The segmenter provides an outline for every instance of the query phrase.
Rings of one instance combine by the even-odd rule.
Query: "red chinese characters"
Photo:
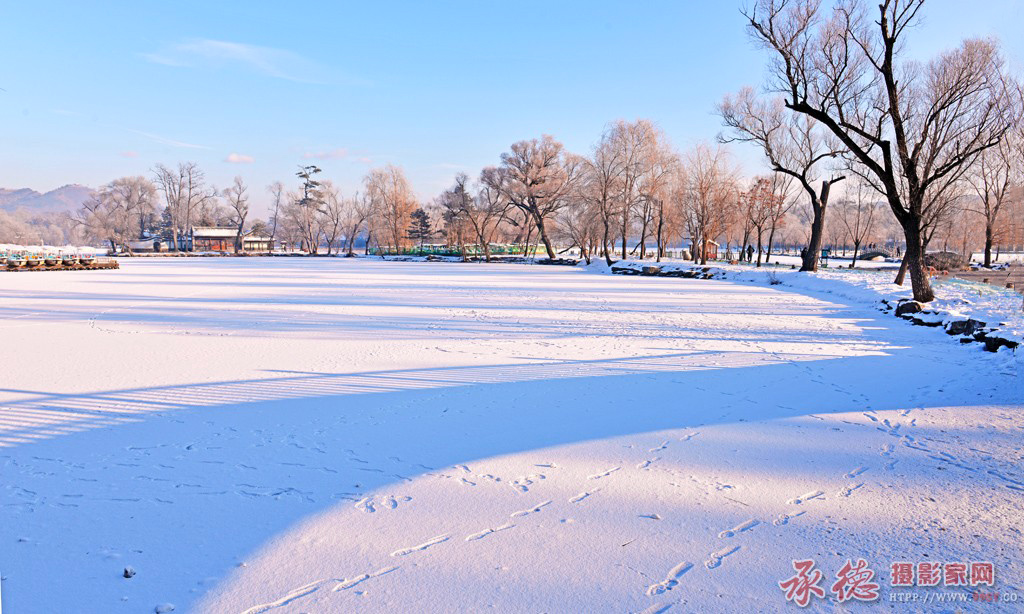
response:
[[[912,562],[894,562],[891,566],[891,582],[892,586],[913,586],[915,581],[914,566]]]
[[[989,586],[994,586],[994,565],[990,562],[972,562],[970,569],[970,580],[971,586],[976,586],[980,584],[985,584]]]
[[[812,560],[794,560],[792,564],[797,573],[787,580],[779,582],[779,586],[785,591],[786,601],[792,601],[800,607],[806,607],[809,603],[812,595],[822,598],[825,594],[824,589],[818,585],[824,574],[819,570],[813,569],[816,563]]]
[[[851,599],[863,601],[872,601],[879,598],[879,584],[872,582],[875,572],[868,567],[868,563],[863,559],[858,559],[855,565],[848,559],[845,564],[836,575],[837,581],[832,585],[831,590],[836,596],[837,600],[841,603]]]

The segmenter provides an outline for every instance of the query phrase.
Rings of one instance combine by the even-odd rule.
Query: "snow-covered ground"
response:
[[[937,330],[915,327],[877,310],[870,296],[823,276],[801,285],[601,275],[595,268],[306,259],[126,259],[118,271],[7,274],[0,289],[0,574],[5,612],[317,612],[769,612],[789,609],[778,583],[793,575],[793,559],[813,559],[824,574],[825,599],[814,598],[810,611],[856,610],[858,604],[838,604],[828,589],[846,559],[865,558],[878,575],[881,607],[894,611],[1012,611],[1015,605],[971,602],[949,606],[889,601],[897,592],[934,595],[948,588],[893,588],[888,567],[896,561],[991,561],[998,592],[1024,595],[1024,470],[1024,402],[1017,360],[961,344]]]

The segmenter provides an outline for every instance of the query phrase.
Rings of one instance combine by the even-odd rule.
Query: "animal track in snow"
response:
[[[681,562],[670,570],[662,582],[650,585],[645,593],[649,596],[659,595],[671,590],[679,584],[679,579],[685,574],[692,569],[693,564],[689,562]]]
[[[412,497],[406,496],[396,498],[395,496],[389,495],[376,497],[365,497],[354,504],[354,507],[368,513],[373,513],[380,509],[394,509],[398,507],[401,502],[407,502],[412,500]]]
[[[742,548],[739,546],[731,546],[733,547],[724,548],[715,552],[711,553],[708,560],[704,563],[707,569],[714,569],[720,566],[724,558],[736,552]]]
[[[788,524],[790,520],[796,517],[806,514],[805,510],[791,514],[785,513],[779,515],[777,519],[773,521],[773,525],[780,526]]]
[[[542,474],[530,474],[532,475],[522,476],[508,483],[513,487],[521,492],[528,492],[530,487],[537,481],[546,479],[546,476]]]
[[[547,500],[533,507],[526,510],[517,511],[512,513],[509,517],[520,517],[539,512],[546,506],[551,504],[553,502],[551,500]]]
[[[392,566],[390,567],[386,567],[372,573],[363,574],[351,578],[340,580],[338,584],[331,590],[335,592],[349,589],[369,579],[387,574],[399,569],[399,566]]]
[[[604,472],[589,476],[588,480],[589,479],[600,479],[606,477],[615,472],[620,470],[622,468],[619,466],[612,468],[605,471]]]
[[[243,614],[259,614],[288,604],[295,600],[310,594],[318,590],[323,580],[317,580],[301,587],[295,589],[279,599],[271,602],[254,606],[244,611]]]
[[[414,546],[397,550],[391,553],[391,557],[404,556],[417,552],[423,551],[435,545],[448,541],[451,537],[446,534],[437,536],[421,544]]]
[[[477,533],[472,534],[466,537],[464,541],[474,541],[482,539],[487,536],[494,533],[514,528],[516,525],[511,523],[507,523],[498,527],[486,529]]]
[[[680,438],[679,441],[688,441],[700,434],[698,433],[700,432],[694,432],[686,435]]]
[[[817,499],[823,497],[825,491],[815,490],[804,494],[787,502],[789,504],[801,504],[808,501]]]
[[[762,523],[755,519],[750,519],[729,530],[724,531],[719,534],[719,538],[729,538],[750,530]]]
[[[857,483],[848,485],[841,489],[838,493],[839,496],[848,497],[852,494],[852,492],[862,487],[863,487],[864,483]]]
[[[859,466],[846,474],[845,474],[844,478],[850,479],[854,478],[862,474],[868,470],[868,468],[863,466]]]
[[[645,469],[658,460],[660,460],[660,457],[654,457],[656,458],[646,460],[636,465],[636,469]]]
[[[666,439],[660,446],[653,448],[649,449],[650,454],[651,453],[658,452],[658,451],[663,450],[667,448],[670,442]]]
[[[574,496],[569,499],[569,503],[578,503],[589,497],[602,489],[598,488],[591,491],[586,491],[578,494]]]

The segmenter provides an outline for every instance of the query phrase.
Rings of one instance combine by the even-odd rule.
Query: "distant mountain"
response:
[[[68,211],[72,211],[80,207],[89,197],[94,189],[75,184],[63,186],[45,193],[41,193],[27,188],[15,189],[0,188],[0,209],[11,211],[23,208],[34,213],[46,213]]]

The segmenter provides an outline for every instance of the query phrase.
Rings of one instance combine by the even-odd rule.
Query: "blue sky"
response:
[[[747,40],[738,1],[602,2],[416,2],[308,3],[137,2],[6,2],[0,14],[0,187],[27,187],[44,191],[69,182],[95,186],[125,174],[145,174],[157,162],[198,161],[214,184],[225,187],[238,174],[250,184],[257,208],[266,201],[263,187],[277,178],[291,184],[297,164],[316,163],[347,192],[355,191],[369,167],[391,163],[404,167],[421,199],[434,197],[460,169],[472,173],[496,161],[512,142],[549,132],[579,154],[587,152],[609,120],[649,118],[659,123],[680,149],[715,137],[720,128],[712,109],[725,93],[761,83],[766,56]],[[950,47],[966,36],[998,36],[1015,68],[1020,69],[1024,45],[1019,34],[1024,0],[987,0],[977,3],[931,0],[926,5],[927,23],[912,34],[911,51],[923,58]],[[756,151],[739,149],[736,157],[749,175],[759,171]]]

